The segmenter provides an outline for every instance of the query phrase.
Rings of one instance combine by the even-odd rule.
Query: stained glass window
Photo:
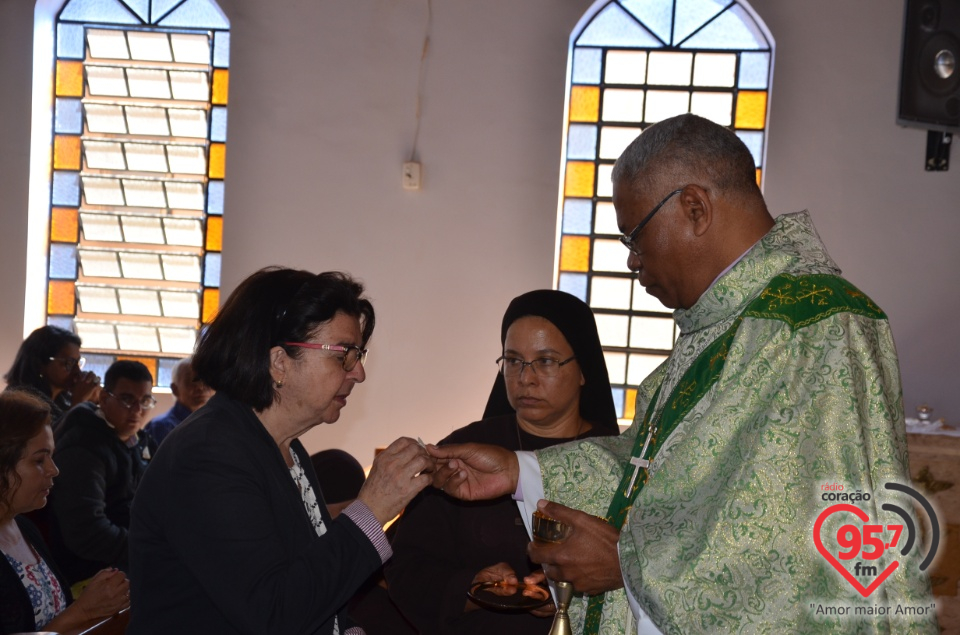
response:
[[[40,321],[68,328],[81,336],[88,364],[101,374],[117,358],[137,359],[148,366],[159,386],[168,386],[176,361],[192,352],[199,330],[215,316],[219,297],[228,101],[229,22],[213,0],[40,0],[37,10],[37,74],[44,73],[40,60],[50,60],[52,99],[47,98],[46,123],[35,127],[34,157],[31,180],[31,263],[27,289],[45,288],[45,297],[27,301],[25,327],[30,332]],[[43,95],[35,96],[34,114],[43,110]],[[35,77],[35,91],[44,80]]]
[[[733,0],[600,0],[591,7],[571,34],[559,217],[560,233],[556,262],[556,287],[579,297],[592,307],[598,323],[620,423],[629,424],[633,417],[637,385],[667,357],[677,336],[670,311],[644,292],[626,265],[627,252],[619,242],[610,178],[613,163],[629,143],[649,125],[678,114],[692,112],[733,129],[754,155],[759,184],[762,180],[774,43],[766,28],[745,1]]]

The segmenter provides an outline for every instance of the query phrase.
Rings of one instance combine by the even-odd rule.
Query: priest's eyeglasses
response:
[[[619,237],[622,244],[630,250],[633,254],[638,255],[634,242],[641,231],[650,221],[657,212],[675,195],[683,191],[684,188],[680,188],[671,192],[652,209],[629,234],[626,234]]]
[[[508,356],[502,356],[495,361],[500,367],[500,372],[506,377],[512,377],[519,376],[525,367],[529,366],[535,374],[541,377],[553,377],[557,376],[561,367],[575,360],[575,355],[563,361],[547,357],[538,358],[528,362],[520,358]]]
[[[86,362],[84,357],[75,358],[65,357],[49,357],[48,361],[55,361],[61,364],[66,371],[70,372],[75,368],[82,369]]]
[[[118,395],[104,389],[105,393],[118,401],[128,410],[138,407],[144,412],[152,409],[156,406],[157,402],[153,397],[148,395],[138,399],[132,395],[128,394]]]
[[[355,346],[351,346],[324,344],[297,342],[284,342],[283,345],[303,348],[324,350],[338,352],[345,354],[340,359],[344,371],[349,372],[353,370],[358,363],[363,363],[369,350]]]

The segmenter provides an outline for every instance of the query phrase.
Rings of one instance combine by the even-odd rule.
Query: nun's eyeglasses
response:
[[[563,361],[547,357],[538,358],[528,362],[520,358],[508,356],[502,356],[496,360],[500,367],[500,372],[506,377],[513,377],[521,375],[524,368],[529,366],[535,374],[541,377],[553,377],[557,376],[561,367],[575,360],[575,355]]]

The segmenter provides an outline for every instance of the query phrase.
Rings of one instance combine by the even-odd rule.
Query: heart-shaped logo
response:
[[[834,513],[847,512],[854,514],[865,524],[869,522],[869,517],[866,512],[850,504],[837,504],[827,508],[818,516],[813,529],[813,538],[818,551],[863,597],[867,597],[882,584],[891,573],[899,567],[899,561],[892,562],[866,587],[824,546],[820,535],[822,526],[825,520]],[[841,545],[852,549],[841,556],[845,559],[850,559],[860,552],[862,534],[870,537],[870,531],[860,531],[856,536],[856,541],[851,540],[849,544]],[[877,538],[873,538],[867,543],[874,548],[872,552],[864,553],[865,558],[877,559],[884,548],[891,545],[886,545]],[[858,531],[855,526],[848,525],[841,529],[841,534],[845,529],[850,528],[852,534]],[[882,529],[882,526],[866,525],[864,530],[876,527]],[[876,567],[868,567],[875,572]],[[857,568],[861,566],[858,561]]]

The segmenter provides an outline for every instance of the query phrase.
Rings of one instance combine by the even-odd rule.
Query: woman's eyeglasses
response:
[[[75,368],[82,369],[84,366],[86,361],[84,357],[75,358],[63,357],[49,357],[48,361],[55,361],[61,364],[68,372],[73,370]]]
[[[496,360],[500,367],[500,372],[506,377],[512,377],[519,376],[525,367],[529,366],[535,374],[541,377],[554,377],[558,375],[560,367],[566,365],[577,358],[574,356],[562,361],[546,357],[538,358],[528,362],[520,358],[507,356],[502,356]]]
[[[369,350],[354,346],[350,346],[297,342],[284,342],[284,346],[290,346],[303,348],[324,350],[343,353],[344,355],[341,360],[343,370],[348,372],[353,370],[358,363],[363,363]]]

